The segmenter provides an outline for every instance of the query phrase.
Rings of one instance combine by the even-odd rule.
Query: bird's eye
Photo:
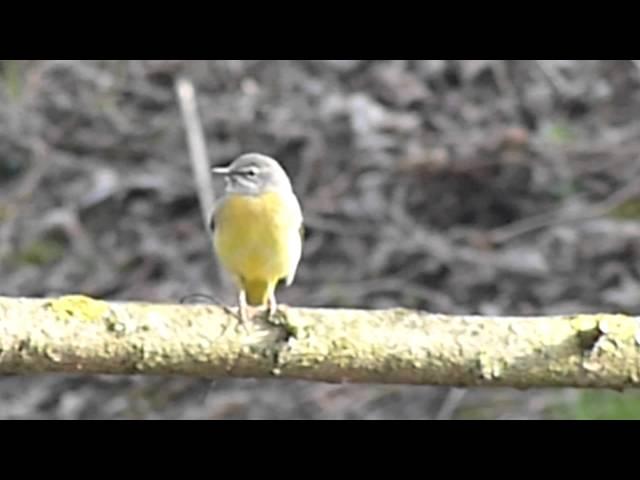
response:
[[[255,177],[257,174],[258,173],[257,168],[253,167],[252,167],[247,170],[248,177]]]

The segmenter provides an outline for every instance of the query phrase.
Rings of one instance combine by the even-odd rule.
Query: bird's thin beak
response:
[[[227,167],[212,167],[211,172],[215,175],[225,176],[230,174],[231,172],[229,168]]]

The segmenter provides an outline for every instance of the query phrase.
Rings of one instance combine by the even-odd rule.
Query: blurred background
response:
[[[640,206],[640,61],[574,60],[372,60],[76,61],[0,61],[0,295],[41,297],[77,292],[108,299],[176,302],[193,292],[221,296],[210,240],[204,229],[174,79],[181,74],[193,80],[211,164],[226,164],[241,153],[256,151],[278,158],[290,175],[304,210],[307,230],[303,257],[294,286],[278,291],[279,301],[298,306],[409,307],[437,312],[506,315],[611,311],[635,314],[639,306]],[[326,384],[277,380],[204,380],[177,378],[42,375],[0,377],[0,419],[271,419],[640,418],[640,396],[633,391],[457,389],[434,387]]]

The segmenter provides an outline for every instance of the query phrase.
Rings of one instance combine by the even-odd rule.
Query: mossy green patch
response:
[[[108,303],[83,295],[66,295],[50,301],[46,304],[47,308],[51,309],[58,319],[65,321],[76,319],[84,321],[99,321],[107,319],[111,317],[111,311]]]

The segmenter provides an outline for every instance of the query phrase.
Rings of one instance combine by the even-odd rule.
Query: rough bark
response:
[[[259,312],[244,328],[233,315],[216,305],[185,305],[107,302],[76,295],[46,299],[0,297],[0,374],[75,372],[106,374],[158,374],[215,377],[274,377],[330,382],[357,382],[475,386],[544,387],[595,387],[621,389],[640,386],[640,318],[613,314],[582,314],[569,316],[491,317],[445,315],[402,309],[378,310],[283,308],[272,323],[266,323]]]

